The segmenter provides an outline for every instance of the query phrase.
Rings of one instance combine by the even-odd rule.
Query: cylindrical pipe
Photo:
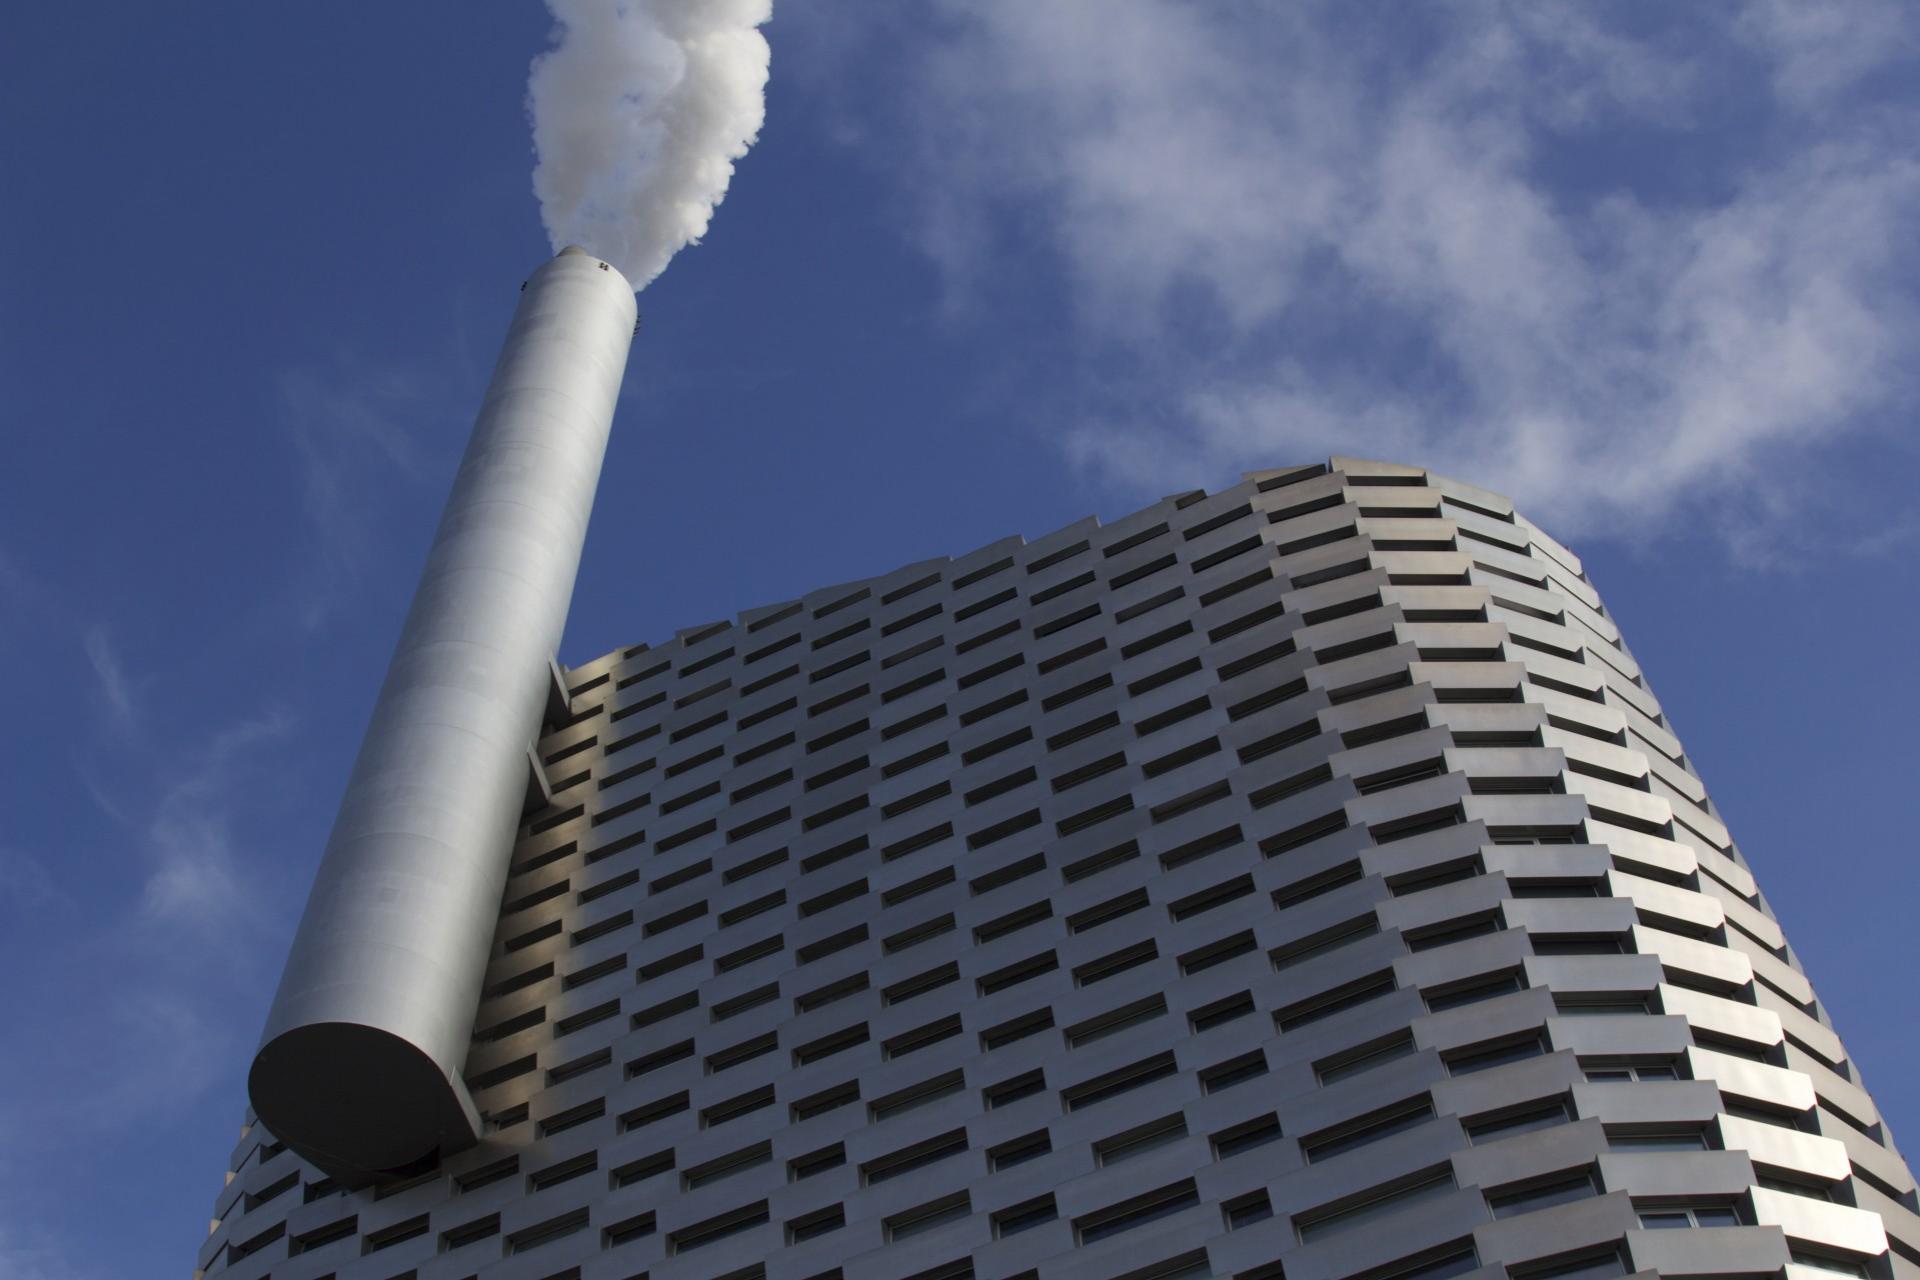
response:
[[[478,1137],[479,1119],[461,1076],[528,780],[528,752],[541,726],[550,680],[548,664],[560,641],[636,316],[634,293],[621,273],[577,248],[567,248],[527,282],[454,484],[309,897],[248,1080],[254,1112],[276,1137],[336,1178],[363,1184],[469,1145]]]

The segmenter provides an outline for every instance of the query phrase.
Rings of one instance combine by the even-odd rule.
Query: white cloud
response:
[[[288,733],[292,721],[283,711],[273,710],[224,728],[211,739],[192,769],[169,783],[161,793],[145,830],[152,868],[143,886],[139,908],[148,920],[193,932],[195,936],[233,936],[259,915],[258,899],[243,886],[231,838],[232,809],[253,752]]]
[[[902,76],[922,160],[913,173],[922,243],[963,297],[1011,242],[1053,254],[1070,288],[1078,343],[1113,370],[1101,411],[1052,424],[1072,460],[1131,493],[1219,483],[1237,471],[1344,452],[1418,462],[1511,494],[1567,535],[1648,531],[1685,503],[1712,504],[1731,543],[1763,553],[1766,526],[1791,505],[1804,461],[1906,395],[1899,355],[1920,334],[1900,272],[1913,266],[1903,229],[1920,210],[1920,150],[1900,131],[1814,109],[1904,50],[1905,17],[1882,5],[1860,29],[1757,3],[1735,22],[1684,12],[1671,32],[1609,29],[1600,10],[1535,5],[1430,7],[1421,19],[1354,18],[1355,9],[986,1],[946,6],[952,34]],[[1720,101],[1748,94],[1754,119],[1731,132]]]
[[[1796,0],[1749,0],[1740,15],[1736,30],[1771,60],[1775,91],[1798,108],[1811,109],[1826,105],[1829,99],[1851,88],[1860,80],[1892,64],[1920,55],[1920,38],[1904,0],[1852,0],[1847,4],[1811,4]]]

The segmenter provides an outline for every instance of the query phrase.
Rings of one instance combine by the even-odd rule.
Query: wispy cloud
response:
[[[71,899],[43,862],[17,850],[0,848],[0,911],[38,912],[51,907],[72,906]]]
[[[252,754],[288,734],[293,721],[284,710],[273,709],[220,730],[209,742],[191,770],[166,784],[146,826],[146,843],[151,866],[140,897],[140,912],[151,922],[191,932],[213,928],[229,935],[259,917],[258,899],[244,886],[232,839],[233,807],[242,779],[258,774],[247,766]]]
[[[82,635],[83,649],[96,677],[96,690],[102,703],[122,730],[132,730],[136,721],[136,711],[133,694],[125,669],[104,627],[96,625],[87,628]]]
[[[298,464],[303,512],[314,532],[311,561],[297,590],[299,622],[314,627],[353,587],[384,531],[382,497],[392,492],[395,479],[405,483],[423,475],[421,437],[448,414],[429,379],[409,369],[342,355],[328,368],[308,367],[284,370],[276,382],[278,416]]]
[[[1132,492],[1218,482],[1240,470],[1342,452],[1417,461],[1515,495],[1569,534],[1644,532],[1688,504],[1713,507],[1730,545],[1762,555],[1811,458],[1913,395],[1901,358],[1920,335],[1912,290],[1901,282],[1916,256],[1907,230],[1920,209],[1920,156],[1910,104],[1843,112],[1848,94],[1913,50],[1911,21],[1899,5],[1871,4],[1822,18],[1789,4],[1677,11],[1655,32],[1609,24],[1607,11],[1570,6],[1440,6],[1420,10],[986,1],[945,6],[949,35],[900,77],[921,163],[911,171],[920,241],[960,295],[993,278],[1001,250],[1039,248],[1057,263],[1073,304],[1076,335],[1105,390],[1052,425],[1068,455],[1094,476]]]
[[[7,1220],[16,1216],[0,1206],[0,1274],[11,1280],[90,1280],[94,1273],[82,1270],[72,1262],[62,1244],[45,1234],[32,1232],[30,1228],[8,1225]]]
[[[96,876],[110,866],[128,891],[103,885],[79,906],[57,885],[43,861],[15,851],[0,852],[0,909],[64,910],[73,914],[66,947],[46,993],[21,1004],[15,1027],[64,1045],[57,1061],[44,1055],[0,1055],[0,1138],[23,1154],[70,1142],[74,1131],[113,1133],[135,1118],[185,1112],[238,1065],[284,933],[284,905],[259,875],[274,859],[259,846],[262,786],[283,765],[273,754],[294,727],[290,714],[274,709],[236,721],[172,754],[151,778],[128,773],[111,785],[117,803],[103,811],[122,834],[122,846],[64,851]],[[74,991],[89,992],[83,1013],[67,1003]]]

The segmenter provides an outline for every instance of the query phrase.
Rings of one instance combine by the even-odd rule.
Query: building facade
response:
[[[1577,1276],[1920,1277],[1914,1181],[1684,752],[1576,558],[1494,495],[1405,466],[1337,459],[1173,497],[1107,526],[1093,520],[828,590],[571,668],[538,747],[546,776],[516,842],[464,1080],[486,1128],[480,1143],[395,1182],[343,1189],[251,1123],[236,1148],[197,1273],[226,1280],[1164,1280],[1186,1276],[1350,1280]]]

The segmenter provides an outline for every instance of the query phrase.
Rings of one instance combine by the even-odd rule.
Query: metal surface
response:
[[[509,857],[528,784],[528,756],[549,699],[549,662],[562,633],[635,318],[634,293],[617,271],[573,247],[535,271],[523,291],[351,776],[250,1072],[249,1091],[255,1110],[290,1148],[345,1183],[363,1182],[472,1145],[479,1121],[461,1076]]]
[[[1104,526],[1093,520],[812,594],[589,662],[567,673],[573,711],[538,744],[553,798],[523,826],[497,916],[467,1074],[488,1129],[477,1146],[384,1193],[342,1190],[254,1125],[238,1145],[199,1264],[213,1280],[1013,1280],[1384,1280],[1629,1275],[1916,1280],[1915,1182],[1686,754],[1578,560],[1498,496],[1414,468],[1337,458],[1162,502]]]

